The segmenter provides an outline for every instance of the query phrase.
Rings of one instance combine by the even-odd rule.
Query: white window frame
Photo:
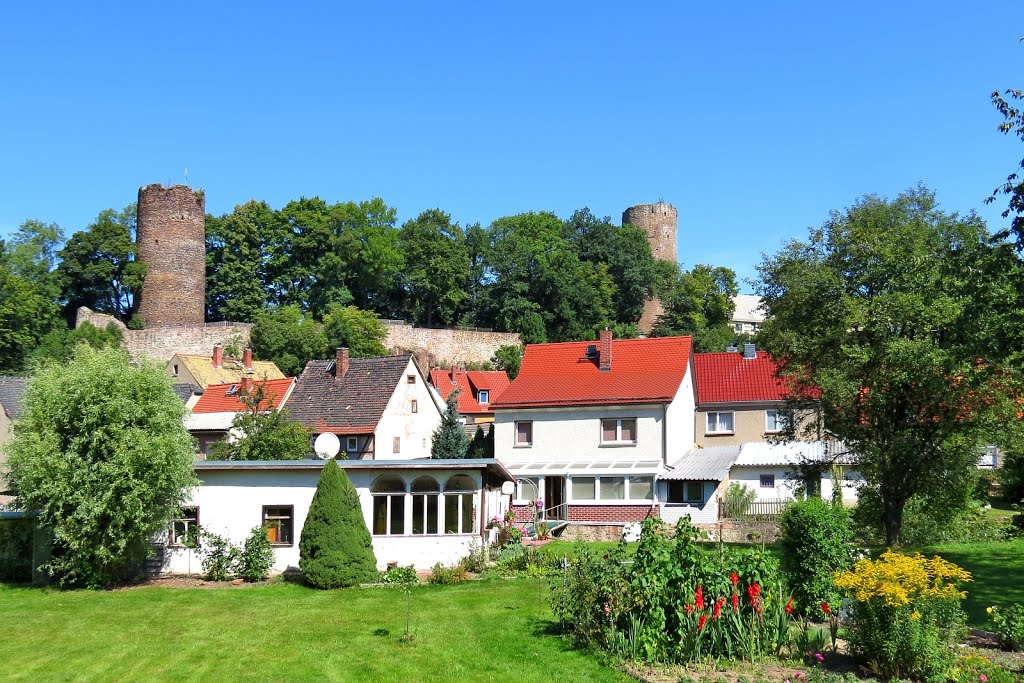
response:
[[[767,409],[765,412],[765,433],[773,434],[782,432],[785,428],[785,423],[791,419],[790,411],[782,409]],[[775,429],[770,428],[770,422],[769,418],[771,414],[775,414]]]
[[[706,417],[706,426],[705,435],[730,435],[735,434],[735,411],[709,411],[705,413]],[[720,425],[720,415],[731,415],[732,428],[728,430],[723,430],[719,429]],[[712,423],[712,416],[715,416],[715,429],[711,429]]]
[[[472,483],[474,490],[449,490],[449,485],[454,478],[460,475],[452,475],[445,481],[440,501],[442,506],[439,510],[439,532],[447,536],[456,535],[468,535],[474,533],[474,514],[477,510],[476,482]],[[447,514],[447,502],[449,498],[455,498],[457,511],[456,518],[456,531],[452,532],[445,531],[448,523]],[[470,520],[465,520],[464,515],[464,502],[466,496],[470,498]],[[462,475],[471,479],[468,475]]]
[[[288,542],[272,542],[273,547],[293,547],[295,544],[295,505],[271,504],[273,505],[263,505],[261,516],[263,528],[268,526],[268,520],[288,520]],[[291,511],[287,516],[283,515],[270,515],[268,511],[272,509],[287,509]]]
[[[627,417],[623,418],[600,418],[600,433],[599,437],[601,446],[635,446],[637,443],[637,433],[638,421],[636,417]],[[623,421],[633,421],[633,429],[634,439],[630,440],[622,440],[622,425]],[[604,440],[605,423],[615,420],[615,439],[608,441]]]
[[[535,422],[532,420],[518,420],[513,422],[513,448],[529,448],[533,445],[535,437],[533,426]],[[530,424],[530,440],[527,442],[519,442],[519,424]]]
[[[183,541],[187,539],[190,529],[195,528],[195,537],[198,541],[199,527],[199,506],[187,506],[182,509],[183,516],[172,521],[169,531],[168,545],[172,547],[184,547]],[[175,530],[179,523],[182,527],[182,532],[179,537]],[[192,511],[192,516],[187,516],[186,511]]]
[[[489,404],[489,390],[480,390],[478,393],[478,404]]]
[[[354,452],[358,451],[358,437],[354,436],[346,436],[346,452]]]
[[[418,403],[417,399],[411,399],[410,404],[410,412],[414,414],[418,413]]]
[[[408,487],[411,492],[410,511],[412,517],[409,534],[414,536],[437,535],[441,534],[443,513],[441,509],[441,485],[433,475],[423,475],[414,480]],[[421,479],[431,479],[437,486],[437,491],[413,491],[413,486]],[[422,500],[422,516],[421,521],[423,532],[416,532],[415,527],[416,521],[416,502],[418,498]],[[429,511],[432,502],[435,509],[436,528],[431,532],[428,527]]]
[[[524,480],[529,480],[535,485],[538,499],[540,497],[541,487],[540,477],[536,476],[522,476],[516,478],[515,485],[515,501],[524,503],[534,500],[534,498],[524,498],[522,495],[522,489],[520,482]]]
[[[615,505],[642,504],[654,502],[655,488],[657,483],[653,474],[639,474],[635,475],[619,474],[595,474],[581,473],[577,475],[568,475],[567,479],[570,483],[569,490],[569,502],[583,504]],[[601,498],[601,479],[624,479],[624,491],[623,498]],[[631,489],[633,476],[640,477],[647,477],[652,479],[650,489],[652,497],[642,498],[632,498]],[[594,498],[577,498],[575,492],[575,481],[582,478],[594,480]]]
[[[411,503],[409,493],[409,483],[397,475],[390,475],[384,474],[377,478],[371,485],[371,519],[370,528],[371,536],[407,536],[411,530],[407,518],[411,511]],[[373,492],[373,487],[377,480],[388,476],[395,476],[403,483],[404,491]],[[402,531],[396,534],[392,527],[392,503],[394,498],[401,498],[403,508]],[[377,498],[388,498],[385,502],[384,533],[376,533],[374,524],[377,502]]]

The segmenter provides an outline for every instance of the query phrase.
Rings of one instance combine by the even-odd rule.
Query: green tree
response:
[[[300,568],[306,581],[316,588],[326,589],[350,586],[374,580],[377,576],[376,563],[371,538],[364,519],[357,492],[344,472],[334,460],[328,460],[324,467],[300,536]]]
[[[490,361],[497,370],[502,370],[506,372],[510,380],[514,380],[518,374],[522,363],[524,351],[524,347],[520,345],[503,345],[496,350]]]
[[[59,317],[59,307],[53,299],[49,298],[39,284],[14,274],[0,253],[0,373],[16,373],[25,370],[27,356],[38,344],[51,327],[63,324]]]
[[[253,321],[272,301],[268,263],[273,259],[276,265],[282,257],[281,226],[277,213],[266,203],[253,200],[235,207],[231,213],[220,217],[206,216],[207,314],[211,320]]]
[[[470,443],[468,448],[466,457],[470,459],[475,459],[487,457],[485,449],[486,447],[486,436],[481,426],[478,426]]]
[[[59,363],[66,363],[72,356],[75,348],[80,344],[85,344],[95,349],[110,348],[119,348],[123,340],[123,334],[120,327],[113,321],[103,328],[98,328],[88,321],[85,321],[74,329],[69,329],[62,319],[40,340],[39,345],[28,354],[31,360],[37,362],[53,361]]]
[[[272,402],[272,397],[267,396],[264,385],[260,384],[243,399],[245,408],[237,414],[232,423],[233,438],[222,440],[213,445],[210,460],[300,460],[310,457],[312,450],[310,442],[311,431],[299,423],[289,419],[287,409],[280,410],[268,409]]]
[[[198,484],[192,469],[195,448],[182,422],[186,410],[160,367],[134,364],[122,351],[110,348],[97,350],[80,344],[68,365],[48,364],[38,370],[26,389],[23,414],[7,447],[10,483],[24,509],[38,515],[39,524],[53,533],[53,555],[44,568],[62,586],[108,586],[125,579],[140,569],[154,534],[165,529],[186,502],[189,489]]]
[[[1017,168],[1009,174],[1005,182],[996,188],[990,197],[986,199],[986,203],[993,203],[1000,194],[1009,197],[1007,209],[1002,213],[1002,218],[1012,217],[1009,229],[1000,236],[1015,235],[1018,250],[1024,249],[1024,179],[1020,172],[1024,167],[1024,159],[1022,159]],[[1000,133],[1017,135],[1024,142],[1024,109],[1018,108],[1017,101],[1024,101],[1024,91],[1017,89],[1008,89],[1003,92],[995,91],[991,94],[992,102],[1004,119],[999,126]]]
[[[254,353],[258,358],[273,361],[286,376],[297,376],[303,369],[308,360],[328,358],[328,341],[322,325],[303,312],[297,305],[289,305],[262,311],[257,315],[250,334],[250,343]]]
[[[676,277],[668,283],[662,299],[665,311],[657,320],[652,332],[654,336],[692,335],[695,352],[723,351],[736,335],[730,323],[734,310],[733,298],[738,292],[735,274],[731,269],[700,264],[689,271],[677,272]]]
[[[914,497],[940,505],[970,484],[980,444],[1020,425],[1011,396],[1021,396],[1016,375],[1003,362],[1004,351],[988,337],[1004,323],[986,299],[972,296],[979,290],[1007,291],[1005,273],[994,267],[1006,252],[991,244],[983,223],[977,216],[948,215],[936,209],[934,193],[920,186],[890,201],[869,195],[844,212],[833,212],[822,228],[811,230],[806,242],[794,240],[759,265],[767,319],[758,339],[777,359],[793,393],[792,409],[820,408],[825,426],[855,454],[867,488],[881,501],[879,523],[889,545],[899,545],[905,505]]]
[[[469,297],[466,287],[470,279],[470,258],[465,235],[459,225],[451,222],[450,216],[439,209],[431,209],[404,223],[399,231],[399,246],[406,265],[402,275],[408,310],[414,322],[432,326],[436,323],[450,325],[455,322],[457,313]]]
[[[30,220],[23,222],[6,243],[4,250],[7,255],[7,261],[14,274],[38,285],[43,296],[55,301],[59,300],[61,293],[61,282],[56,272],[59,250],[64,241],[64,232],[56,223],[46,224],[37,220]]]
[[[814,497],[788,504],[780,517],[782,565],[799,612],[808,616],[818,613],[818,604],[823,601],[837,607],[841,597],[833,581],[834,573],[850,568],[850,550],[848,545],[853,539],[853,531],[849,514],[841,505],[833,505]]]
[[[469,442],[458,409],[458,390],[451,392],[446,402],[446,409],[442,415],[442,420],[432,435],[431,452],[431,459],[461,459],[466,457],[469,446]]]
[[[371,357],[388,355],[384,342],[387,337],[387,330],[377,315],[371,311],[362,310],[354,306],[345,306],[331,305],[325,318],[324,329],[329,349],[348,347],[352,357]]]
[[[59,254],[60,262],[56,269],[62,285],[63,298],[70,312],[84,305],[96,311],[111,314],[127,322],[135,310],[136,296],[142,285],[146,271],[145,264],[138,260],[138,249],[134,239],[136,226],[136,208],[133,203],[120,212],[110,209],[101,211],[96,220],[84,230],[73,234]]]

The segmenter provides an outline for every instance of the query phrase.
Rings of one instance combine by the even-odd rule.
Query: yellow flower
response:
[[[991,615],[993,613],[993,609],[991,606],[987,608],[986,609],[987,614]]]
[[[921,618],[921,614],[918,610],[914,610],[910,616],[910,620],[912,621],[916,621],[920,619]]]

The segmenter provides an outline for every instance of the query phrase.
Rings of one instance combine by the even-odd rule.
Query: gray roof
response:
[[[23,408],[21,400],[29,379],[24,377],[0,376],[0,403],[7,411],[11,418],[15,418],[20,417]]]
[[[197,385],[189,383],[176,383],[172,385],[175,392],[182,401],[187,403],[188,400],[194,395],[201,395],[204,393],[203,388]]]
[[[691,449],[665,473],[658,477],[662,480],[720,481],[726,478],[731,467],[736,460],[740,453],[741,445],[734,445]]]
[[[351,358],[348,370],[340,382],[335,381],[335,361],[309,361],[298,379],[286,406],[292,419],[317,431],[333,431],[343,433],[346,428],[369,430],[375,428],[404,373],[411,355],[385,357]]]
[[[742,445],[740,454],[735,463],[736,466],[795,466],[811,464],[825,466],[834,464],[839,465],[856,465],[856,456],[848,451],[843,441],[829,440],[827,441],[758,442],[749,442]]]
[[[449,470],[466,469],[485,470],[505,480],[513,480],[512,476],[502,463],[490,458],[476,459],[426,459],[394,460],[335,460],[341,469],[384,469],[397,470],[438,469]],[[327,460],[311,460],[245,461],[228,461],[206,460],[193,462],[193,467],[198,472],[216,470],[315,470],[322,469]]]

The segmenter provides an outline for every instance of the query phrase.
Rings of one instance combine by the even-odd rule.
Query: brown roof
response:
[[[340,383],[335,382],[335,361],[309,361],[299,378],[286,406],[291,418],[319,433],[328,432],[343,434],[369,433],[373,431],[400,381],[405,381],[403,376],[411,355],[385,357],[352,358],[347,372]]]

